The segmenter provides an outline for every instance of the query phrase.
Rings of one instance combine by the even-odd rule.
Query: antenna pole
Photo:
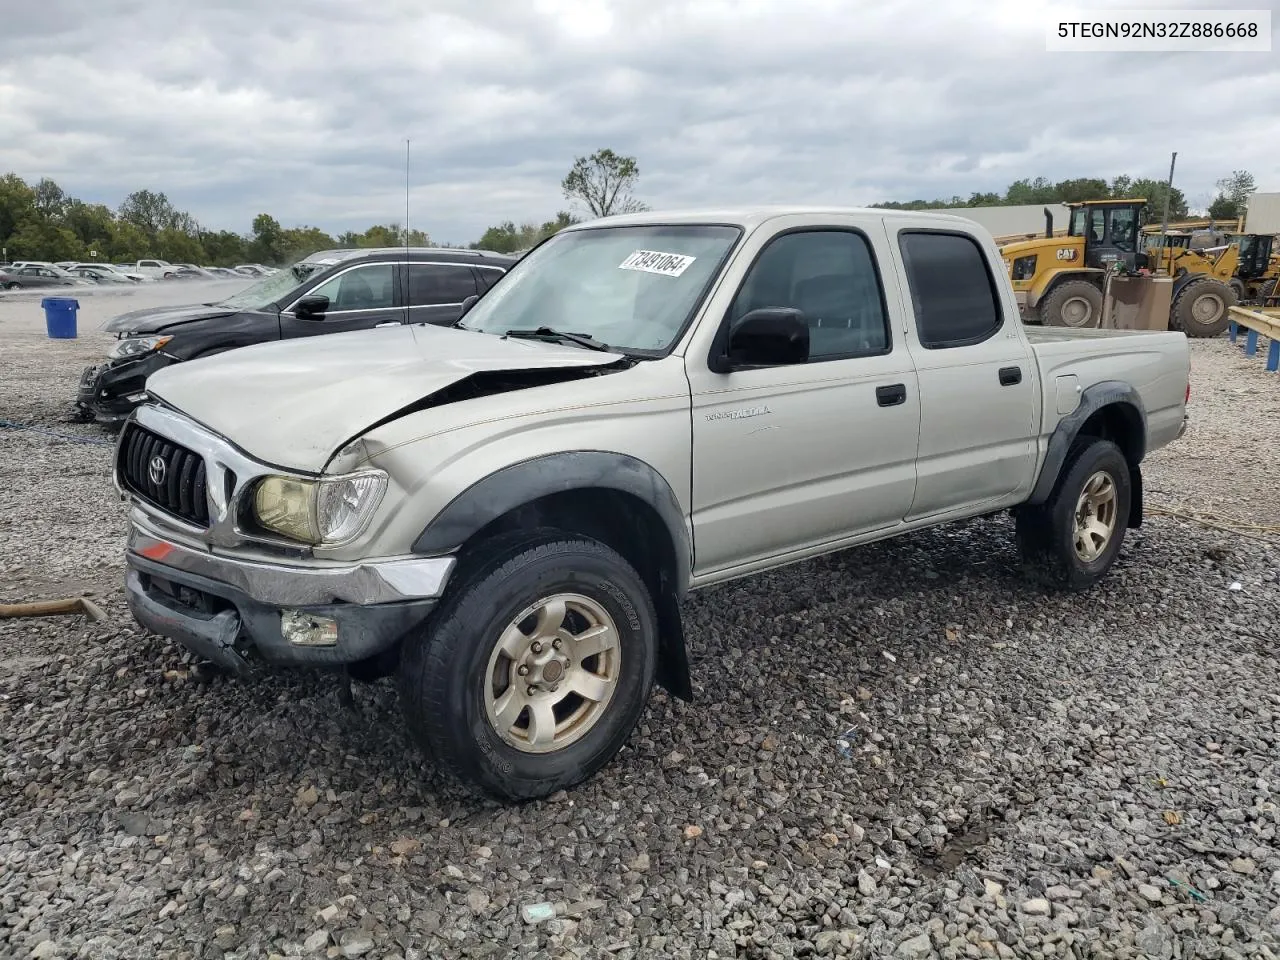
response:
[[[405,209],[404,232],[404,246],[407,252],[409,245],[409,219],[410,197],[409,172],[410,154],[410,141],[407,137],[406,142],[405,181]]]
[[[1165,245],[1167,241],[1167,236],[1170,204],[1177,151],[1172,154],[1169,176],[1166,186],[1166,194],[1164,200],[1161,231],[1161,238],[1160,255],[1162,265],[1165,254]]]

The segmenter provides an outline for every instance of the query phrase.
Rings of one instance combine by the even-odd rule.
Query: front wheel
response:
[[[643,580],[623,557],[597,541],[554,534],[506,541],[480,551],[429,624],[426,635],[405,639],[399,668],[402,705],[408,726],[420,746],[445,770],[481,792],[509,800],[542,797],[588,778],[619,752],[638,721],[653,683],[657,654],[657,623],[652,601]]]
[[[1118,446],[1108,440],[1084,438],[1071,450],[1053,493],[1043,505],[1020,507],[1016,517],[1016,531],[1021,553],[1032,577],[1076,591],[1093,585],[1107,573],[1118,554],[1130,519],[1131,485],[1128,463]]]

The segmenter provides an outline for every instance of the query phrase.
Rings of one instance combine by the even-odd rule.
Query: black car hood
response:
[[[241,312],[233,308],[216,305],[197,304],[191,305],[136,310],[116,316],[105,323],[101,329],[109,332],[140,333],[149,333],[162,330],[174,325],[232,315]]]

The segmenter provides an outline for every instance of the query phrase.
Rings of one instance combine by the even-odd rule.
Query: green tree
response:
[[[206,259],[204,250],[198,240],[183,229],[171,225],[161,229],[155,239],[153,247],[158,257],[173,263],[189,263],[200,265]]]
[[[89,251],[95,249],[102,253],[108,248],[112,237],[114,218],[109,208],[102,204],[87,204],[73,198],[66,206],[65,223]]]
[[[34,212],[35,196],[34,192],[26,182],[15,174],[9,173],[0,178],[0,246],[8,246],[9,239],[17,230],[20,223]]]
[[[108,246],[108,259],[113,262],[130,263],[154,254],[152,242],[139,226],[129,221],[117,219],[112,224],[111,234]]]
[[[282,262],[283,254],[282,246],[283,236],[283,229],[277,220],[269,214],[260,213],[252,220],[252,237],[247,252],[249,259],[253,262],[272,265]]]
[[[248,261],[247,250],[248,243],[245,238],[231,231],[224,230],[219,232],[206,231],[201,234],[200,241],[210,265],[233,266]]]
[[[55,181],[43,177],[36,185],[33,192],[35,213],[44,220],[52,222],[61,222],[66,214],[69,199],[65,192]]]
[[[588,157],[578,157],[562,182],[563,195],[568,199],[582,202],[594,217],[602,217],[640,211],[648,208],[633,195],[640,173],[636,158],[617,154],[613,150],[604,148]]]
[[[1237,218],[1246,214],[1250,197],[1256,190],[1256,183],[1252,174],[1243,170],[1235,170],[1230,176],[1217,181],[1218,194],[1208,209],[1210,217],[1217,219]]]
[[[1056,186],[1043,177],[1038,177],[1033,180],[1025,179],[1017,180],[1009,186],[1005,194],[1005,204],[1012,205],[1047,204],[1058,202],[1058,196]]]
[[[29,216],[20,225],[17,231],[7,239],[6,244],[11,259],[30,259],[55,261],[83,259],[85,248],[73,231],[48,220]]]
[[[1147,178],[1118,177],[1113,183],[1112,198],[1119,199],[1146,198],[1147,203],[1147,222],[1159,222],[1163,215],[1165,195],[1168,191],[1167,183]],[[1171,220],[1185,219],[1189,213],[1185,196],[1176,186],[1170,195],[1169,214]],[[1127,181],[1127,188],[1119,193],[1113,188],[1122,180]]]
[[[355,236],[354,246],[362,248],[373,248],[405,246],[427,247],[431,245],[430,237],[422,230],[410,229],[406,239],[402,226],[396,222],[384,225],[374,225],[361,234]]]
[[[1077,178],[1058,182],[1055,187],[1056,198],[1059,203],[1069,203],[1096,200],[1109,199],[1110,191],[1107,180],[1099,178]]]
[[[972,207],[997,206],[1002,205],[1003,199],[1000,194],[993,192],[974,192],[965,205]]]
[[[514,222],[509,220],[499,225],[488,228],[478,241],[471,245],[471,249],[478,249],[501,253],[511,253],[529,248],[565,228],[579,221],[569,212],[559,211],[555,219],[547,221],[540,225],[530,222],[517,226]]]
[[[175,209],[164,193],[157,193],[144,189],[129,194],[121,204],[117,212],[119,219],[137,226],[152,241],[165,227],[174,225]]]
[[[339,246],[333,237],[316,227],[305,226],[283,230],[281,244],[283,256],[282,263],[294,263],[313,253]]]

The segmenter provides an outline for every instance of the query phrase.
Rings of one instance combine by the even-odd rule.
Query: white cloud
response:
[[[413,219],[439,239],[468,240],[501,219],[547,219],[565,205],[558,184],[575,156],[607,146],[639,157],[642,197],[656,207],[768,201],[861,203],[999,190],[1019,176],[1164,176],[1170,150],[1179,151],[1177,183],[1193,201],[1210,199],[1214,181],[1234,169],[1250,169],[1263,189],[1280,189],[1280,67],[1274,54],[1051,54],[1044,51],[1044,15],[1066,4],[1004,0],[959,3],[942,0],[513,0],[353,3],[348,0],[168,2],[54,0],[6,12],[0,32],[0,170],[53,178],[74,195],[115,204],[133,188],[161,190],[207,225],[244,230],[258,211],[336,231],[402,218],[404,137],[413,138]],[[1180,0],[1145,6],[1196,6]]]

